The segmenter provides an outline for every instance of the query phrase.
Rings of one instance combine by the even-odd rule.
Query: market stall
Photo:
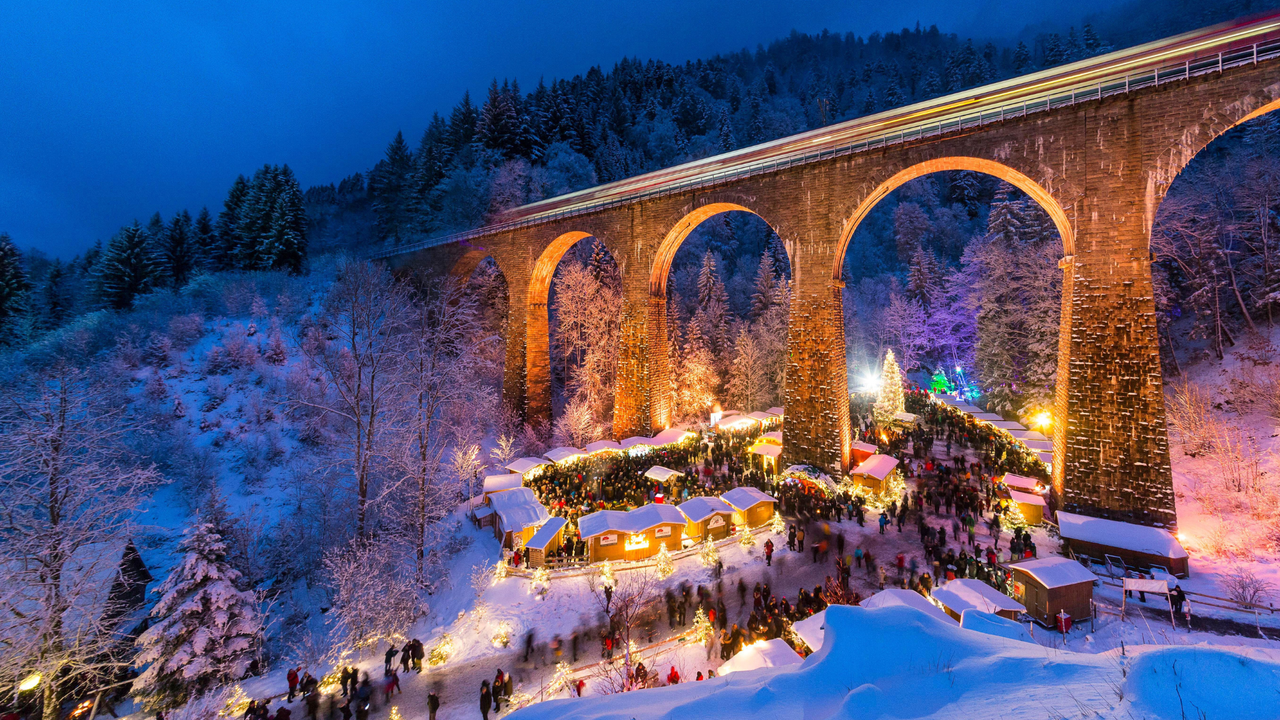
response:
[[[890,456],[877,454],[870,457],[858,465],[850,474],[850,478],[874,493],[882,492],[898,473],[898,460]]]
[[[495,535],[500,541],[503,547],[512,548],[524,545],[539,527],[548,520],[550,516],[545,507],[539,503],[531,488],[521,487],[488,495],[487,501],[495,514]]]
[[[550,463],[539,458],[526,457],[517,459],[506,465],[505,467],[512,472],[531,478],[536,476],[541,473],[543,467],[550,465]]]
[[[510,474],[489,475],[484,478],[482,488],[483,498],[487,501],[491,494],[508,491],[522,486],[523,476],[517,473],[508,473]]]
[[[594,454],[600,452],[620,452],[623,448],[618,442],[611,440],[600,440],[587,445],[584,449],[588,454]]]
[[[600,511],[579,518],[578,525],[580,535],[588,545],[588,556],[590,563],[605,560],[642,560],[657,554],[661,545],[666,545],[669,551],[680,549],[687,518],[678,508],[665,504],[649,504],[627,512],[617,511]]]
[[[1020,562],[1007,566],[1013,577],[1014,599],[1021,602],[1026,613],[1045,626],[1053,627],[1057,613],[1064,612],[1076,621],[1090,617],[1093,585],[1097,578],[1079,563],[1069,558],[1054,556]]]
[[[1039,525],[1043,520],[1043,514],[1046,503],[1044,497],[1036,493],[1023,492],[1018,490],[1009,490],[1010,500],[1021,514],[1027,525]]]
[[[1127,566],[1146,569],[1158,565],[1177,577],[1186,577],[1189,573],[1188,554],[1173,534],[1164,529],[1058,511],[1057,516],[1060,536],[1073,552],[1090,556],[1101,561],[1106,554],[1119,557]]]
[[[863,442],[853,442],[851,448],[854,468],[878,452],[878,447],[872,444]]]
[[[691,498],[677,507],[687,518],[685,533],[692,540],[699,542],[708,537],[715,541],[728,536],[730,525],[735,509],[720,498],[703,496]]]
[[[932,598],[942,605],[943,610],[954,619],[960,621],[964,612],[968,610],[975,610],[1015,620],[1023,610],[1022,604],[979,580],[964,578],[950,581],[932,590]]]
[[[721,499],[736,510],[733,519],[735,524],[744,524],[750,528],[756,528],[769,522],[773,516],[776,499],[755,487],[743,486],[731,490],[721,495]]]
[[[567,520],[562,517],[551,517],[535,532],[525,544],[526,552],[526,559],[529,567],[536,568],[545,566],[547,556],[557,552],[562,544],[564,531],[567,525]]]
[[[558,447],[544,453],[544,457],[548,458],[552,463],[559,464],[573,461],[581,457],[587,453],[584,450],[571,447]]]

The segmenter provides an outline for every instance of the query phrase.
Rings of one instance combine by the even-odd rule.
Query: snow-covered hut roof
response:
[[[792,624],[792,630],[815,652],[821,648],[825,634],[825,609]]]
[[[739,511],[745,510],[763,502],[776,502],[775,498],[754,487],[748,486],[743,486],[732,489],[721,495],[721,499]]]
[[[1032,493],[1028,493],[1015,490],[1009,490],[1010,496],[1013,501],[1018,503],[1043,507],[1046,504],[1044,498],[1038,494]]]
[[[1020,623],[1002,616],[973,609],[966,609],[961,614],[960,627],[989,635],[1017,640],[1034,644],[1035,640],[1026,627]]]
[[[985,412],[970,413],[975,419],[990,422],[1003,421],[1002,416],[993,413]]]
[[[784,407],[770,407],[766,412],[773,416],[781,418],[784,417]]]
[[[630,526],[627,520],[628,513],[623,511],[604,510],[592,513],[579,518],[578,525],[580,535],[583,539],[610,532],[630,532]]]
[[[653,437],[649,444],[654,447],[659,447],[680,442],[684,439],[686,435],[691,435],[688,431],[682,428],[669,428],[660,432]]]
[[[996,613],[1000,611],[1022,611],[1024,607],[1020,603],[983,582],[975,579],[957,579],[948,582],[932,591],[933,598],[955,613],[960,614],[971,608],[986,613]]]
[[[1014,421],[1005,421],[994,421],[990,423],[993,426],[1000,429],[1009,431],[1018,430],[1025,430],[1026,428],[1022,425]]]
[[[1011,473],[1005,473],[1001,479],[1006,485],[1012,488],[1018,488],[1035,491],[1038,481],[1033,478],[1018,475]]]
[[[553,516],[544,523],[534,534],[526,544],[526,548],[532,548],[544,550],[557,534],[563,530],[567,524],[567,520],[563,517]]]
[[[863,475],[870,476],[882,481],[888,477],[898,465],[899,461],[891,456],[877,454],[872,456],[857,466],[852,474]]]
[[[776,416],[770,414],[762,411],[759,411],[751,413],[747,416],[762,423],[771,421],[776,419]]]
[[[935,395],[934,399],[939,402],[953,407],[957,407],[964,404],[964,401],[950,395],[945,394]]]
[[[731,673],[766,668],[800,664],[803,660],[785,641],[776,638],[753,643],[721,665],[716,672],[720,677]]]
[[[942,619],[953,626],[959,624],[941,609],[916,592],[911,590],[896,588],[881,591],[861,601],[860,606],[866,608],[871,609],[895,606],[908,606]]]
[[[744,428],[760,422],[750,416],[744,415],[735,415],[727,417],[723,417],[716,423],[716,427],[727,429],[731,429]]]
[[[651,439],[646,437],[632,436],[621,441],[620,445],[623,450],[638,446],[651,446]]]
[[[1038,460],[1046,465],[1051,466],[1053,461],[1053,456],[1052,452],[1045,452],[1039,451],[1035,453]]]
[[[1052,452],[1052,441],[1044,440],[1022,439],[1022,444],[1030,450],[1038,452]]]
[[[539,458],[526,457],[517,459],[505,466],[508,470],[522,475],[526,474],[535,469],[550,464],[546,461]]]
[[[497,516],[500,529],[504,531],[518,532],[529,527],[542,525],[550,517],[545,507],[538,502],[532,490],[528,488],[522,487],[489,495],[489,502]]]
[[[750,448],[750,452],[754,454],[776,458],[782,453],[782,446],[769,443],[761,443]]]
[[[600,440],[587,445],[584,449],[588,454],[603,451],[619,451],[623,448],[618,442],[610,440]]]
[[[677,507],[691,522],[700,522],[717,513],[730,514],[734,513],[734,508],[720,498],[703,496],[689,499]]]
[[[1097,579],[1093,573],[1083,567],[1079,562],[1061,556],[1055,556],[1035,559],[1010,565],[1009,567],[1021,570],[1034,578],[1047,588],[1057,588],[1085,582],[1091,583]]]
[[[681,472],[667,468],[663,466],[654,466],[645,472],[644,476],[664,483],[668,481],[673,477],[681,476]]]
[[[1044,441],[1049,439],[1038,431],[1026,429],[1028,430],[1014,430],[1009,433],[1016,439],[1027,441]]]
[[[627,513],[627,520],[630,524],[630,532],[638,533],[663,524],[685,524],[687,520],[686,516],[675,506],[663,503],[651,503],[632,510]]]
[[[1164,529],[1139,525],[1059,511],[1057,515],[1060,535],[1064,539],[1081,541],[1170,558],[1186,558],[1187,553],[1174,535]]]
[[[584,450],[572,447],[558,447],[544,453],[544,456],[554,463],[560,463],[585,454]]]
[[[523,479],[522,475],[518,473],[512,473],[508,474],[490,475],[484,478],[483,485],[483,493],[487,494],[494,493],[498,493],[521,487]]]
[[[980,408],[967,404],[962,404],[955,406],[960,411],[970,415],[976,415],[983,412]]]
[[[780,444],[783,440],[781,431],[771,431],[764,433],[761,437],[762,439],[776,442]]]
[[[875,455],[878,451],[878,446],[869,443],[861,442],[854,442],[851,447],[854,451],[866,452]]]

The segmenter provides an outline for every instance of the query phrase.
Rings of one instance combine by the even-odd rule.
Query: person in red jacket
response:
[[[288,692],[287,702],[292,702],[298,686],[299,680],[298,668],[290,668],[287,674],[287,679],[289,691]]]
[[[667,677],[667,681],[668,685],[672,685],[680,683],[680,675],[672,665]]]

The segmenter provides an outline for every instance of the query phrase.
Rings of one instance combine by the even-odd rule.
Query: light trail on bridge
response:
[[[1082,102],[1089,101],[1280,57],[1280,11],[1245,21],[1222,24],[867,116],[514,208],[502,214],[498,222],[469,231],[433,238],[378,252],[373,257],[389,257],[530,226],[658,196],[713,186],[723,182],[895,144],[917,140]]]

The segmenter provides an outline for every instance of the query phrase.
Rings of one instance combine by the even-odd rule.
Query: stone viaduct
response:
[[[547,293],[558,261],[576,241],[592,236],[603,242],[622,270],[625,291],[614,423],[617,438],[660,430],[670,424],[671,380],[666,326],[667,274],[678,247],[698,224],[719,213],[739,210],[756,214],[776,231],[789,253],[793,291],[787,353],[783,462],[847,470],[851,443],[841,292],[845,249],[859,223],[884,196],[913,178],[948,169],[990,174],[1018,187],[1046,209],[1062,238],[1064,275],[1053,445],[1053,486],[1062,509],[1166,527],[1176,525],[1151,273],[1150,232],[1164,195],[1177,175],[1195,154],[1228,129],[1280,106],[1280,59],[1257,60],[1200,74],[1189,71],[1173,79],[1054,107],[941,131],[669,194],[620,202],[567,217],[471,237],[467,243],[396,255],[396,264],[455,261],[454,273],[466,277],[484,257],[492,256],[507,280],[510,305],[503,398],[528,419],[551,419]]]

